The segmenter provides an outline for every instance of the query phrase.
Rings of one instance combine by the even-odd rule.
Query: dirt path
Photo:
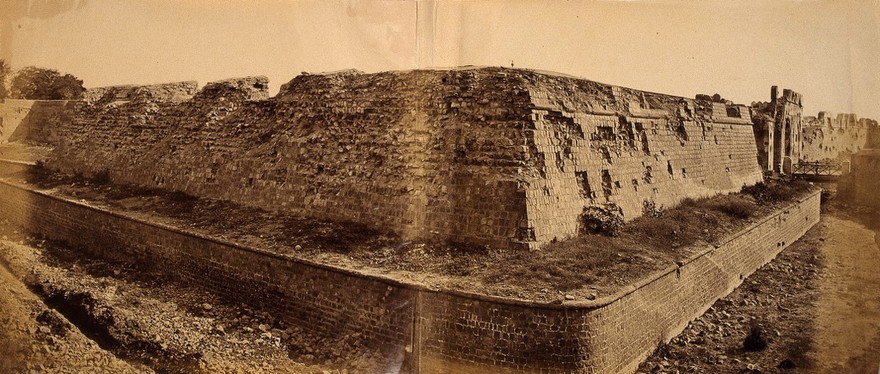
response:
[[[877,373],[880,366],[880,249],[875,232],[857,222],[832,216],[825,216],[826,234],[820,248],[826,259],[826,268],[820,282],[817,304],[816,331],[812,353],[818,372],[839,373]]]

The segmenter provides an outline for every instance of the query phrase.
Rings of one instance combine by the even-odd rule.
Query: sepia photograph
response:
[[[0,373],[880,373],[880,0],[0,0]]]

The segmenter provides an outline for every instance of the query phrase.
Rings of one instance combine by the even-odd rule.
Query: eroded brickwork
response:
[[[526,77],[532,106],[529,156],[537,161],[534,169],[528,170],[529,182],[526,192],[529,225],[539,243],[576,236],[581,228],[577,218],[583,213],[584,207],[612,203],[621,209],[626,220],[640,216],[646,203],[670,207],[687,197],[695,198],[733,191],[762,180],[761,172],[755,160],[756,147],[752,133],[750,108],[701,95],[696,100],[646,92],[565,77],[534,75]]]
[[[320,75],[302,74],[283,86],[278,96],[266,100],[264,81],[249,79],[212,83],[184,102],[169,102],[136,90],[127,102],[105,100],[83,103],[48,164],[67,173],[96,174],[106,172],[114,181],[183,191],[194,195],[220,198],[272,210],[281,210],[326,219],[361,222],[411,239],[433,239],[499,247],[537,248],[551,240],[577,235],[584,206],[617,204],[627,219],[639,216],[646,201],[670,207],[682,199],[732,191],[761,180],[748,107],[702,98],[696,100],[644,92],[546,73],[500,68],[401,71],[370,74],[348,71]]]
[[[0,206],[5,218],[29,231],[117,260],[150,264],[232,300],[247,302],[269,310],[289,322],[311,328],[314,333],[332,336],[359,331],[370,341],[395,348],[424,372],[486,372],[522,371],[607,373],[612,372],[633,372],[642,359],[655,349],[658,344],[675,336],[693,319],[804,233],[819,220],[820,193],[814,192],[803,200],[782,209],[732,236],[727,242],[655,274],[613,296],[585,303],[542,304],[447,291],[435,291],[389,278],[364,275],[190,234],[175,228],[142,221],[75,202],[57,198],[0,182]]]

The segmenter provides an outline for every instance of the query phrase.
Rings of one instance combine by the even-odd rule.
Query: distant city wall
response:
[[[283,86],[277,97],[267,98],[265,79],[231,80],[209,84],[187,101],[170,101],[129,90],[125,101],[103,100],[84,102],[71,122],[59,129],[62,135],[47,165],[63,172],[90,175],[105,173],[117,182],[182,191],[198,196],[226,199],[248,205],[326,219],[359,222],[412,239],[440,240],[505,248],[537,248],[550,241],[578,235],[585,207],[615,204],[627,220],[641,215],[646,202],[669,207],[683,199],[727,192],[761,181],[749,107],[703,98],[696,100],[638,91],[559,75],[504,68],[474,68],[470,69],[402,71],[367,74],[351,71],[317,75],[303,74]]]
[[[619,293],[596,300],[548,304],[448,291],[438,291],[388,278],[365,275],[225,242],[38,192],[0,181],[0,208],[11,223],[22,227],[28,232],[70,244],[92,254],[155,267],[232,300],[248,303],[269,311],[289,323],[308,328],[324,337],[359,332],[368,341],[397,348],[398,355],[423,372],[492,372],[518,371],[607,373],[634,372],[639,363],[661,343],[669,340],[722,296],[734,289],[742,280],[804,234],[819,220],[819,192],[813,193],[730,236],[725,242],[623,288]]]
[[[805,161],[817,161],[829,159],[843,159],[847,160],[854,154],[865,148],[867,142],[870,129],[877,127],[877,121],[866,118],[858,118],[855,114],[845,113],[834,116],[826,112],[820,112],[818,117],[806,117],[803,129],[801,159]]]

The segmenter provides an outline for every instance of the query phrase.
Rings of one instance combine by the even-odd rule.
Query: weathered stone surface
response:
[[[576,235],[585,206],[617,204],[627,220],[640,215],[646,201],[670,207],[682,199],[732,191],[761,180],[749,108],[702,96],[696,100],[628,89],[555,74],[504,68],[466,68],[447,70],[418,70],[365,74],[355,71],[301,75],[284,85],[278,96],[265,100],[265,77],[209,83],[190,100],[178,103],[158,101],[146,96],[126,102],[83,102],[71,123],[59,129],[61,141],[47,164],[68,173],[98,174],[106,171],[116,181],[183,191],[195,195],[227,199],[254,206],[328,219],[360,222],[414,239],[445,240],[500,247],[538,247],[550,241]]]
[[[777,86],[771,86],[771,102],[758,102],[752,104],[755,139],[758,151],[758,161],[763,169],[776,173],[791,174],[793,165],[800,161],[803,122],[802,113],[802,96],[798,93],[788,89],[783,90],[782,96],[778,97]]]
[[[178,82],[148,85],[125,85],[90,88],[84,94],[83,101],[92,102],[102,101],[106,102],[123,101],[130,101],[141,95],[149,95],[152,99],[158,101],[177,102],[190,99],[198,90],[198,83],[194,81],[186,81],[182,82]]]
[[[805,117],[805,124],[802,130],[802,142],[801,161],[817,161],[829,159],[848,159],[854,154],[865,148],[870,127],[877,128],[877,121],[866,118],[859,118],[853,113],[843,113],[833,117],[829,112],[820,112],[817,117]]]
[[[0,144],[12,141],[36,145],[57,144],[59,133],[58,129],[73,120],[74,109],[78,102],[61,100],[27,100],[7,99],[0,103]]]

